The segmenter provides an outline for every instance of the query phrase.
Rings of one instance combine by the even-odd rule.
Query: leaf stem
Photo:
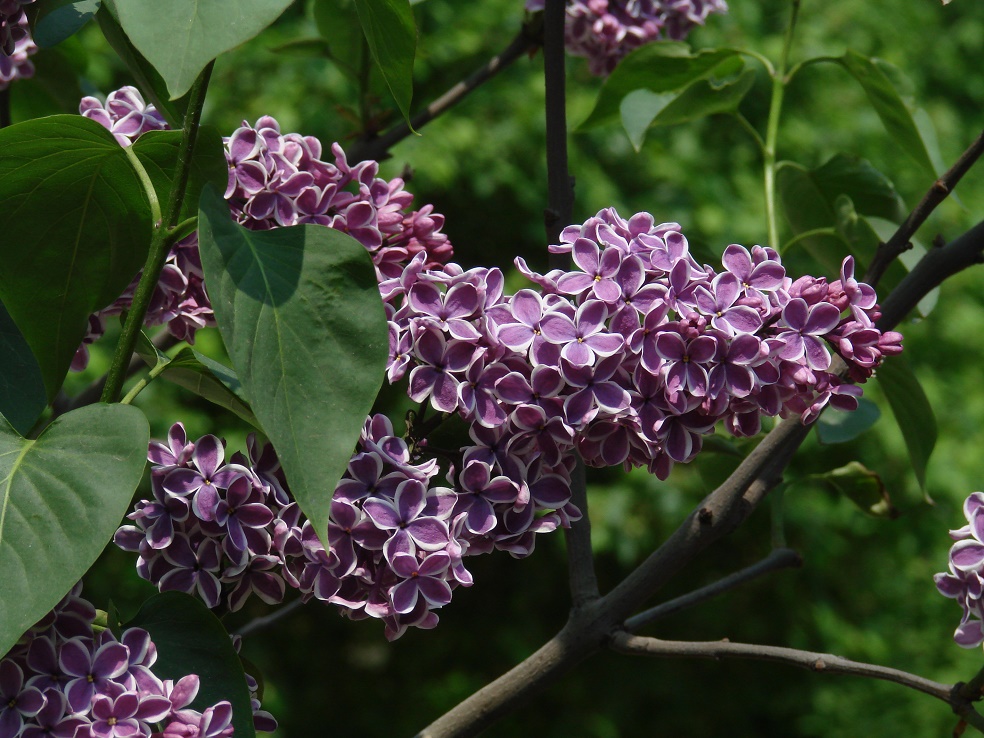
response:
[[[764,150],[764,182],[766,211],[769,245],[777,251],[779,247],[778,220],[776,205],[775,180],[776,174],[776,148],[785,87],[787,83],[786,72],[793,35],[800,7],[800,0],[792,0],[791,14],[779,63],[772,76],[772,94]]]
[[[126,146],[124,149],[125,154],[133,167],[140,181],[149,202],[152,220],[156,229],[160,224],[162,216],[159,199],[157,193],[149,176],[142,164],[139,158],[133,151],[132,146]]]
[[[193,152],[199,130],[202,110],[214,61],[208,64],[196,80],[189,94],[189,107],[185,117],[172,188],[162,219],[154,224],[154,230],[150,249],[142,275],[135,292],[131,308],[126,319],[101,398],[102,402],[117,402],[126,376],[126,370],[145,316],[169,251],[169,231],[177,221],[187,188]]]

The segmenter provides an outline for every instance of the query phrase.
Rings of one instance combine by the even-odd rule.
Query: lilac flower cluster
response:
[[[25,6],[32,4],[35,0],[0,0],[0,60],[4,56],[11,56],[15,54],[18,42],[23,40],[27,32],[27,20],[24,11]]]
[[[638,47],[657,40],[683,40],[695,26],[704,24],[710,14],[728,12],[725,0],[568,0],[566,11],[565,42],[568,53],[587,58],[590,71],[595,75],[606,76],[612,72],[622,58]],[[527,0],[526,7],[530,12],[543,10],[545,0]]]
[[[876,329],[878,313],[874,290],[853,277],[853,259],[845,259],[839,280],[787,277],[776,251],[732,245],[723,252],[723,272],[695,261],[677,223],[657,224],[649,213],[638,213],[626,221],[609,208],[579,226],[567,227],[552,252],[572,254],[575,269],[537,275],[519,258],[517,268],[539,287],[504,297],[499,270],[426,269],[419,258],[412,260],[400,278],[380,284],[390,317],[390,382],[409,374],[409,396],[443,413],[459,413],[488,444],[497,443],[515,466],[529,468],[534,458],[547,473],[568,461],[574,449],[592,466],[645,466],[664,479],[674,462],[687,462],[699,452],[703,438],[720,422],[735,436],[758,434],[762,416],[797,415],[811,422],[827,404],[853,410],[862,391],[832,373],[832,351],[845,360],[851,380],[863,383],[884,356],[901,351],[901,334]],[[503,467],[501,471],[520,485],[523,481]]]
[[[130,627],[117,639],[110,630],[94,628],[96,610],[81,595],[80,583],[43,619],[30,630],[0,662],[0,738],[151,738],[222,738],[233,735],[231,705],[225,700],[200,712],[189,708],[199,689],[199,676],[189,674],[176,682],[159,679],[152,670],[158,653],[147,631]],[[272,730],[275,725],[268,713],[258,711],[254,719],[258,730]]]
[[[984,643],[984,576],[984,492],[973,492],[965,501],[963,509],[967,524],[961,528],[950,531],[950,537],[956,541],[949,551],[949,572],[936,573],[934,579],[939,592],[946,597],[957,600],[963,610],[963,617],[954,634],[954,641],[963,648],[972,648]]]
[[[332,161],[322,161],[322,145],[315,137],[281,133],[277,121],[266,115],[253,128],[245,123],[225,140],[229,174],[227,196],[233,216],[247,228],[262,230],[303,223],[323,224],[352,235],[370,251],[381,279],[398,275],[406,259],[425,252],[428,264],[436,266],[450,258],[451,248],[446,235],[440,232],[445,220],[428,205],[416,211],[409,210],[414,195],[405,191],[403,179],[387,181],[377,177],[379,164],[369,160],[350,167],[339,144],[332,145]],[[173,337],[193,343],[196,330],[216,323],[204,285],[196,231],[175,244],[168,257],[144,321],[147,326],[165,325]],[[125,87],[108,95],[105,105],[92,96],[82,99],[79,112],[109,129],[121,144],[127,147],[143,133],[169,127],[153,105],[147,104],[134,87]],[[72,367],[77,371],[88,365],[88,346],[103,334],[106,318],[129,309],[140,274],[114,304],[91,316],[89,330],[77,352]]]
[[[33,77],[35,70],[34,66],[28,57],[36,53],[38,49],[30,35],[26,16],[22,12],[19,20],[8,21],[11,31],[16,30],[15,39],[9,53],[0,53],[0,90],[6,90],[11,83],[17,80]],[[4,32],[0,31],[0,36]]]
[[[537,467],[528,474],[536,482],[522,487],[500,473],[497,449],[477,439],[458,478],[459,490],[429,485],[440,469],[434,459],[415,464],[408,446],[384,416],[367,420],[358,452],[350,462],[346,478],[339,483],[332,500],[327,549],[291,497],[274,451],[250,438],[247,457],[237,453],[226,463],[222,443],[210,434],[190,443],[180,422],[172,427],[166,443],[151,443],[153,500],[141,500],[114,538],[119,547],[139,554],[137,572],[163,590],[178,590],[198,595],[212,609],[223,602],[231,610],[239,610],[252,593],[270,605],[282,601],[288,583],[303,596],[335,604],[350,618],[382,618],[388,639],[398,638],[410,626],[428,628],[437,625],[435,610],[450,602],[452,588],[473,583],[461,558],[501,548],[522,556],[532,551],[534,534],[549,531],[579,515],[569,503],[569,476],[565,466],[549,473]],[[542,509],[564,507],[564,511],[541,514]],[[528,470],[509,469],[517,478]]]

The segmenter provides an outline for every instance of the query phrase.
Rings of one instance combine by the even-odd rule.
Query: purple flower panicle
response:
[[[971,494],[964,502],[963,509],[967,524],[956,530],[949,531],[954,542],[949,553],[949,572],[937,573],[934,578],[938,591],[945,597],[957,600],[963,611],[963,617],[954,634],[954,641],[961,647],[972,648],[984,643],[984,492],[977,491]]]

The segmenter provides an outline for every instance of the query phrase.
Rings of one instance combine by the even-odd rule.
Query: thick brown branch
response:
[[[984,132],[982,132],[951,168],[931,186],[920,202],[888,241],[880,245],[863,279],[869,284],[875,286],[893,260],[911,247],[910,240],[918,229],[935,209],[953,190],[962,177],[974,164],[984,151]]]
[[[463,81],[459,82],[413,117],[409,124],[403,122],[374,138],[356,143],[348,153],[348,159],[353,162],[371,159],[380,160],[386,158],[391,148],[460,102],[475,89],[491,79],[522,56],[537,48],[540,44],[537,35],[538,28],[525,25],[505,50],[493,57]]]
[[[766,574],[785,568],[794,568],[802,565],[802,559],[797,551],[787,548],[776,548],[767,557],[754,564],[703,587],[649,609],[625,620],[625,629],[629,632],[635,632],[646,625],[660,619],[703,603],[725,592],[735,588]]]

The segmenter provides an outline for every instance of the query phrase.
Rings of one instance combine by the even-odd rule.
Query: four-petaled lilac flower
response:
[[[405,580],[397,585],[391,591],[393,607],[397,613],[404,614],[411,612],[417,604],[418,597],[423,598],[431,607],[440,607],[449,603],[452,596],[451,590],[443,576],[451,564],[450,556],[444,550],[428,554],[421,562],[415,555],[400,552],[393,557],[391,563],[393,570]]]
[[[616,354],[625,342],[621,335],[607,332],[605,328],[605,321],[608,316],[608,309],[603,301],[588,300],[579,307],[573,320],[565,314],[553,311],[545,315],[540,322],[544,339],[561,346],[561,357],[574,364],[583,365],[592,364],[597,356],[607,357]]]
[[[101,645],[93,652],[89,643],[84,638],[74,638],[67,641],[62,645],[59,656],[59,664],[63,673],[71,678],[65,686],[65,694],[73,713],[87,710],[95,695],[105,691],[110,684],[115,684],[115,679],[126,673],[128,667],[129,651],[122,643],[114,641]]]
[[[789,328],[779,333],[777,338],[785,344],[779,353],[780,357],[789,361],[796,361],[805,357],[809,368],[816,370],[825,370],[830,366],[831,357],[821,336],[832,331],[840,320],[840,310],[829,303],[820,302],[810,306],[803,298],[792,298],[782,310],[782,325]]]
[[[93,721],[88,728],[88,733],[94,738],[131,738],[138,736],[150,737],[151,731],[148,724],[162,720],[171,710],[171,703],[166,697],[155,695],[142,696],[133,691],[125,691],[114,697],[102,694],[96,696],[92,704]]]
[[[10,660],[1,660],[0,665],[0,738],[16,738],[20,735],[24,722],[24,717],[35,717],[47,703],[44,695],[35,687],[26,687],[23,671],[17,664]]]
[[[419,481],[409,479],[399,485],[392,501],[385,498],[372,498],[364,501],[363,508],[379,529],[394,531],[386,546],[402,549],[410,542],[410,551],[414,545],[425,551],[436,551],[447,545],[449,538],[449,531],[445,521],[426,513],[428,508],[427,487]]]

